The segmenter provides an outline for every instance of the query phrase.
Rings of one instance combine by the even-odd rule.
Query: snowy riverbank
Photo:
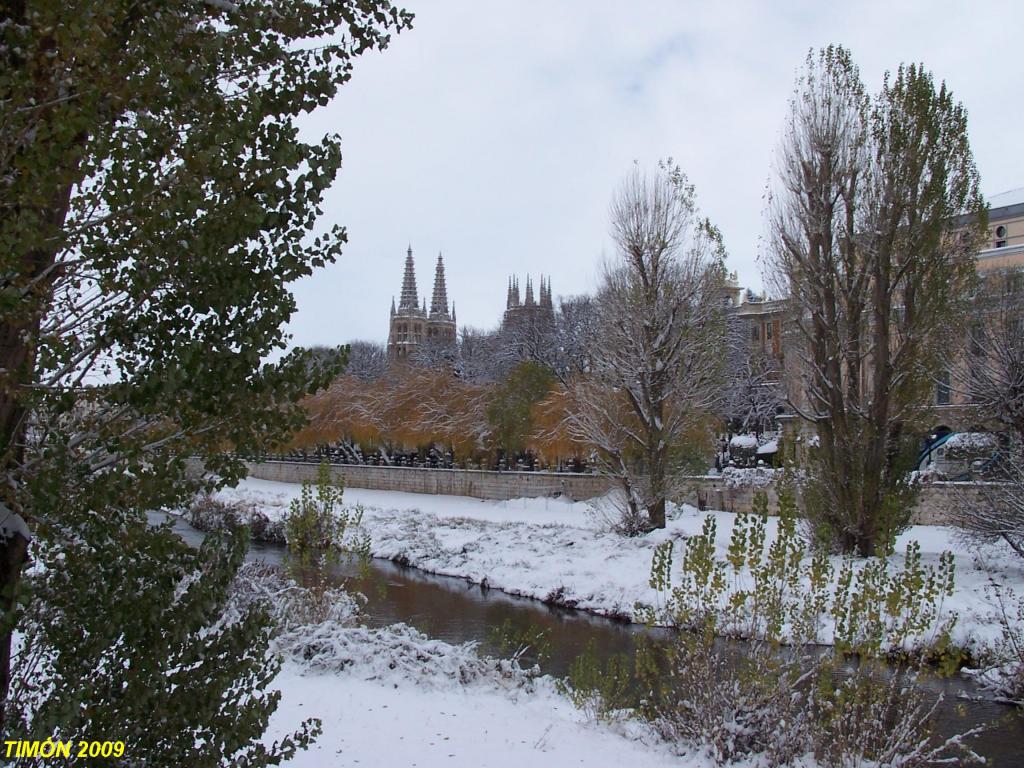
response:
[[[586,504],[546,498],[496,501],[354,489],[345,491],[345,504],[364,506],[363,525],[371,537],[373,554],[438,574],[459,577],[510,593],[549,601],[603,615],[632,619],[636,602],[649,603],[656,598],[647,581],[654,547],[667,539],[681,540],[699,532],[708,513],[717,519],[717,545],[724,555],[735,516],[724,512],[701,512],[687,505],[673,510],[667,529],[632,539],[605,531]],[[977,554],[958,541],[952,529],[933,526],[914,526],[901,536],[891,560],[895,568],[901,566],[905,545],[913,539],[920,543],[923,565],[937,565],[942,551],[954,551],[956,563],[956,593],[943,604],[943,610],[959,615],[953,641],[976,651],[989,647],[999,634],[999,606],[992,593],[991,582],[1020,594],[1024,589],[1024,564],[1007,548],[991,547]],[[298,496],[300,485],[246,479],[238,488],[223,491],[220,498],[245,502],[275,520],[286,514],[290,500]],[[769,519],[768,535],[774,534],[774,520]]]
[[[507,663],[478,658],[471,645],[456,646],[433,640],[402,624],[378,630],[325,628],[335,648],[312,664],[293,654],[272,685],[283,693],[267,739],[280,738],[310,716],[322,720],[323,733],[307,751],[298,753],[288,764],[298,768],[334,765],[435,767],[504,768],[581,765],[594,766],[633,764],[703,768],[713,764],[700,757],[679,759],[668,747],[634,725],[613,727],[589,721],[556,691],[551,677],[529,678],[508,670]]]

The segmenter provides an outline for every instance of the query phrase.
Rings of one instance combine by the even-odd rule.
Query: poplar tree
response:
[[[790,404],[814,429],[819,441],[811,460],[814,480],[805,499],[817,539],[827,546],[865,556],[885,551],[910,518],[911,498],[901,453],[931,397],[933,383],[957,346],[974,269],[973,257],[985,216],[967,130],[967,110],[921,65],[901,65],[873,98],[866,91],[848,50],[831,46],[809,57],[793,98],[777,163],[777,181],[769,211],[770,269],[793,303],[792,342],[799,362]],[[973,222],[958,230],[964,214]]]
[[[223,663],[209,689],[190,683],[192,720],[181,706],[130,710],[162,734],[179,724],[186,735],[211,725],[205,764],[245,754],[239,765],[260,762],[257,739],[269,713],[256,709],[228,715],[233,702],[246,705],[245,691],[267,684],[251,650],[266,638],[256,622],[214,632],[227,578],[239,560],[230,547],[199,562],[144,525],[143,512],[188,500],[200,482],[185,475],[186,457],[198,456],[226,482],[239,477],[243,465],[223,449],[257,454],[299,424],[298,398],[330,372],[310,376],[305,355],[289,354],[276,366],[260,362],[287,343],[281,327],[296,308],[288,285],[339,256],[346,232],[337,225],[313,237],[322,199],[342,163],[339,136],[302,140],[295,118],[329,102],[350,76],[357,55],[387,46],[391,34],[410,26],[412,16],[381,0],[15,0],[0,4],[0,491],[4,507],[0,529],[0,601],[5,617],[0,645],[0,698],[6,703],[11,677],[10,635],[21,617],[46,615],[37,601],[55,598],[61,629],[39,622],[52,673],[79,671],[66,644],[100,626],[87,620],[99,616],[114,627],[90,636],[95,679],[62,689],[74,725],[120,696],[134,695],[189,669],[182,645],[205,641]],[[42,561],[67,564],[69,577],[58,590],[53,572],[23,584],[22,571],[33,535]],[[144,671],[122,693],[102,681],[120,662]],[[176,606],[172,585],[183,579],[207,585],[205,593]],[[140,763],[171,762],[170,752],[154,746],[152,754],[131,754]],[[92,614],[72,610],[72,593],[89,604]],[[24,709],[6,725],[28,728]],[[247,674],[230,659],[256,665]]]

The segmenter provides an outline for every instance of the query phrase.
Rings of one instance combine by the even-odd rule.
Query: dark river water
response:
[[[461,579],[434,575],[385,560],[373,559],[368,577],[360,577],[355,567],[341,567],[349,589],[367,595],[364,620],[369,627],[405,622],[432,637],[452,643],[479,642],[486,651],[497,653],[493,640],[495,630],[508,622],[514,627],[548,630],[548,657],[541,662],[542,671],[555,676],[565,676],[572,661],[593,641],[600,659],[631,652],[640,636],[666,637],[668,630],[655,630],[559,607],[548,606],[537,600],[512,596],[495,589],[484,589]],[[1006,705],[973,698],[982,694],[971,681],[956,677],[941,679],[931,678],[923,684],[930,690],[945,697],[936,714],[936,732],[945,737],[984,724],[993,724],[990,729],[970,742],[970,746],[996,768],[1024,768],[1024,717]],[[281,546],[253,543],[248,558],[281,563],[284,550]],[[204,534],[177,520],[174,527],[187,542],[199,544]]]

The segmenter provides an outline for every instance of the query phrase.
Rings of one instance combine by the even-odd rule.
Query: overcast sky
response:
[[[738,271],[741,284],[758,287],[763,194],[796,75],[809,49],[837,42],[850,48],[869,90],[877,91],[884,72],[903,62],[923,62],[967,106],[972,146],[987,196],[1024,185],[1021,138],[1024,121],[1024,68],[1021,57],[1024,2],[755,2],[439,1],[405,3],[416,16],[413,29],[395,37],[387,51],[363,57],[337,99],[304,123],[310,134],[334,131],[343,135],[344,164],[326,199],[325,222],[346,225],[351,240],[341,260],[295,286],[299,310],[289,327],[297,345],[337,344],[356,339],[386,341],[391,296],[399,294],[406,246],[413,245],[420,296],[430,295],[437,252],[444,252],[449,298],[456,302],[459,325],[493,328],[501,319],[508,275],[550,275],[555,296],[593,291],[599,262],[613,251],[608,235],[607,211],[611,193],[635,161],[652,168],[659,158],[674,157],[696,186],[700,208],[723,232],[730,270]]]

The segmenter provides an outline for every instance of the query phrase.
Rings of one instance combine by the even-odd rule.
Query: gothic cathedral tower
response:
[[[412,250],[409,245],[406,258],[400,300],[397,310],[392,298],[388,344],[388,357],[393,360],[406,360],[417,346],[426,343],[448,345],[454,345],[456,338],[456,320],[454,302],[449,313],[443,257],[439,253],[435,271],[434,287],[429,313],[425,296],[421,307],[418,299]]]

